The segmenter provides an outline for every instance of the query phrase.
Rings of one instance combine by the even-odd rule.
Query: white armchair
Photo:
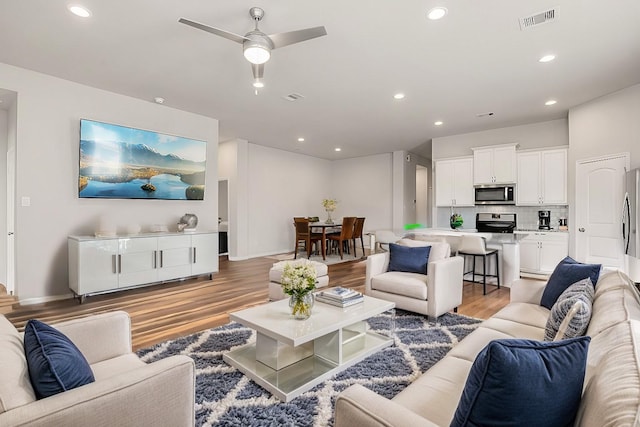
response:
[[[367,258],[366,270],[365,294],[374,297],[394,302],[397,308],[423,314],[435,318],[451,310],[455,310],[462,302],[463,278],[463,259],[457,256],[451,257],[449,244],[442,242],[424,242],[407,239],[402,239],[397,243],[406,246],[432,246],[427,266],[427,274],[392,271],[388,271],[390,253],[386,252],[371,255]]]

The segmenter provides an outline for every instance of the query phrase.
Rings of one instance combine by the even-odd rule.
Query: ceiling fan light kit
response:
[[[263,76],[264,69],[263,64],[267,62],[271,56],[271,50],[326,35],[326,31],[323,26],[310,28],[282,33],[267,35],[259,30],[258,23],[265,15],[264,10],[258,7],[253,7],[249,10],[249,14],[255,22],[255,29],[249,32],[243,36],[193,21],[180,17],[179,22],[227,39],[242,44],[244,57],[252,64],[252,69],[254,80],[253,87],[263,87],[264,85],[261,80]],[[255,86],[260,83],[262,86]]]

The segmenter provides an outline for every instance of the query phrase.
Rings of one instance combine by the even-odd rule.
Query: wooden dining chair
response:
[[[295,237],[295,244],[294,259],[298,258],[297,257],[298,249],[300,248],[300,244],[304,241],[304,248],[307,253],[309,259],[310,258],[312,250],[313,243],[318,243],[322,240],[322,235],[317,233],[312,233],[309,226],[310,222],[309,219],[302,217],[294,217],[294,223],[296,236]]]
[[[354,252],[354,257],[357,257],[356,242],[357,239],[360,239],[362,248],[363,256],[365,255],[364,249],[363,234],[363,229],[365,218],[363,217],[357,217],[354,226],[353,236],[352,236]]]
[[[338,242],[338,249],[341,259],[343,259],[343,245],[345,242],[348,247],[350,246],[350,242],[353,237],[354,228],[356,217],[343,217],[341,232],[335,235],[331,234],[326,237],[331,242]]]

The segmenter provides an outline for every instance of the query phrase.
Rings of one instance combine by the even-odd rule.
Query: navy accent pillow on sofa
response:
[[[451,426],[571,426],[580,405],[585,372],[587,354],[590,337],[580,337],[561,341],[547,342],[519,339],[504,339],[491,341],[476,357],[469,374]]]
[[[27,361],[30,379],[38,399],[45,398],[95,381],[93,373],[88,362],[71,340],[55,328],[37,320],[29,320],[26,325],[24,333],[24,348]]]
[[[541,306],[551,309],[553,305],[561,294],[571,285],[585,278],[590,278],[595,287],[601,270],[601,264],[584,264],[577,262],[567,255],[556,267],[547,282],[540,303]]]
[[[427,274],[427,265],[430,252],[431,246],[422,246],[410,247],[392,243],[389,244],[390,256],[388,271],[395,271]]]

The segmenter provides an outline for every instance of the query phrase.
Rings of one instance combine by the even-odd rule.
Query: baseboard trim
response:
[[[21,305],[31,305],[44,303],[48,302],[74,298],[73,292],[68,294],[52,296],[39,297],[22,299],[18,298],[18,303]]]

